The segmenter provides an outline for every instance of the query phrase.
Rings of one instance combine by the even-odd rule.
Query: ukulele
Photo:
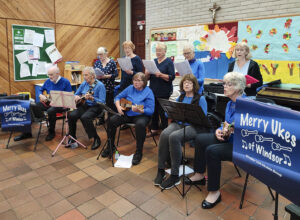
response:
[[[97,84],[97,80],[95,80],[95,81],[89,88],[89,89],[85,95],[81,96],[81,97],[80,99],[76,101],[76,108],[77,108],[82,105],[84,105],[86,101],[86,97],[84,97],[88,94],[93,95],[94,93],[93,89],[96,85]]]
[[[222,123],[223,127],[222,125],[222,131],[223,137],[225,140],[229,138],[232,133],[233,135],[234,131],[234,122],[233,122],[230,124],[225,121],[225,122]]]
[[[127,111],[131,110],[132,106],[134,106],[131,101],[128,100],[124,98],[121,98],[120,101],[120,106],[121,106],[123,111]],[[137,108],[142,111],[144,108],[144,106],[142,105],[137,105]]]

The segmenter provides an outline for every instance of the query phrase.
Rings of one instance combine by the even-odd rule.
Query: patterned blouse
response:
[[[106,91],[107,92],[113,92],[114,90],[114,83],[115,79],[118,75],[118,72],[116,64],[114,61],[115,60],[110,59],[108,63],[107,63],[105,67],[104,68],[100,60],[98,58],[94,64],[94,68],[98,68],[106,75],[110,75],[111,73],[111,78],[105,79],[98,79],[105,85]]]

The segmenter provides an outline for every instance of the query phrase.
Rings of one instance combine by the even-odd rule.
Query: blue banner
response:
[[[295,111],[278,106],[270,105],[246,99],[238,99],[236,106],[234,138],[233,157],[233,162],[237,165],[256,178],[299,206],[300,206],[300,193],[299,189],[300,183],[300,148],[296,146],[300,145],[299,139],[300,135],[299,125],[300,119],[300,113]]]
[[[0,101],[0,111],[1,123],[2,131],[30,131],[31,127],[30,103],[30,101],[24,100],[15,100],[3,99],[1,100]]]

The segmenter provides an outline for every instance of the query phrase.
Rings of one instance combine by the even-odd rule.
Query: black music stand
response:
[[[112,150],[113,150],[111,137],[107,135],[107,139],[101,150],[98,155],[97,159],[98,161],[101,154],[105,148],[105,145],[106,147],[108,143],[110,147],[110,150],[112,165],[114,168],[113,154]],[[109,113],[111,113],[111,115],[117,115],[121,116],[120,114],[116,112],[106,105],[102,103],[98,102],[97,103],[97,104]],[[107,129],[108,131],[108,128]]]
[[[171,101],[164,99],[157,99],[164,110],[168,115],[168,117],[174,120],[182,122],[184,126],[183,155],[184,160],[185,158],[185,123],[201,126],[206,128],[210,128],[210,124],[208,120],[201,107],[196,105],[189,104],[178,102]],[[185,176],[185,162],[183,165],[183,183],[182,192],[175,186],[178,191],[181,195],[183,198],[190,189],[192,185],[191,184],[189,188],[185,193],[185,178],[189,178]],[[201,189],[197,187],[200,191]]]

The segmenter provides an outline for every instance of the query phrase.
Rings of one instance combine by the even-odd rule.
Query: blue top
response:
[[[96,102],[98,102],[105,103],[106,97],[106,92],[105,87],[103,83],[97,80],[95,81],[97,82],[96,84],[93,88],[92,90],[94,93],[93,98],[94,96],[94,100],[93,101],[89,100],[86,100],[86,104],[89,106],[93,106],[97,104]],[[89,90],[91,86],[85,81],[79,86],[79,87],[75,93],[75,95],[85,95]]]
[[[199,105],[202,109],[204,114],[207,115],[207,104],[206,100],[204,96],[201,96],[199,100]],[[182,101],[182,103],[191,104],[191,103],[193,99],[193,97],[186,97],[186,95]],[[178,102],[179,100],[179,96],[176,100]],[[182,122],[178,122],[178,124],[182,124]],[[185,125],[189,125],[189,123],[185,123]]]
[[[126,72],[122,70],[121,77],[121,79],[119,91],[122,91],[130,85],[132,84],[132,79],[133,75],[134,75],[139,72],[143,72],[143,65],[142,61],[140,57],[136,55],[135,57],[131,58],[131,63],[132,61],[133,70],[132,68],[133,74],[131,75],[127,74]]]
[[[175,70],[173,62],[170,58],[166,58],[164,61],[159,64],[156,58],[154,61],[157,67],[161,73],[166,74],[169,76],[169,81],[165,81],[164,79],[156,77],[154,74],[150,74],[150,87],[152,90],[155,96],[156,97],[165,98],[169,98],[173,91],[173,87],[172,82],[175,78]]]
[[[201,61],[194,58],[195,59],[189,60],[189,63],[191,67],[193,73],[197,79],[198,83],[200,87],[199,92],[199,94],[202,94],[204,87],[205,70],[204,64]]]
[[[236,61],[234,64],[234,67],[233,72],[238,72],[244,74],[242,75],[247,75],[248,73],[249,66],[250,62],[250,60],[248,60],[243,66],[242,68],[239,67]]]
[[[56,84],[49,79],[46,80],[43,85],[40,89],[40,92],[43,93],[43,91],[46,91],[49,95],[51,90],[58,91],[63,91],[72,92],[72,88],[70,83],[69,80],[63,77],[61,77],[59,81]]]
[[[123,98],[127,99],[127,100],[132,102],[133,105],[137,104],[138,105],[143,105],[144,107],[144,115],[151,116],[154,112],[154,108],[155,104],[154,97],[152,90],[147,86],[142,90],[140,91],[136,89],[133,85],[130,85],[124,90],[115,97],[115,102]],[[130,116],[134,116],[141,115],[141,113],[135,112],[131,110],[130,110],[126,112],[126,115]]]
[[[115,60],[110,59],[108,63],[107,63],[105,67],[103,67],[103,65],[99,59],[94,63],[94,68],[98,68],[106,75],[111,75],[111,78],[105,79],[100,79],[100,80],[105,86],[107,92],[113,92],[114,90],[114,83],[115,79],[118,75],[118,72],[116,64],[114,61]]]

